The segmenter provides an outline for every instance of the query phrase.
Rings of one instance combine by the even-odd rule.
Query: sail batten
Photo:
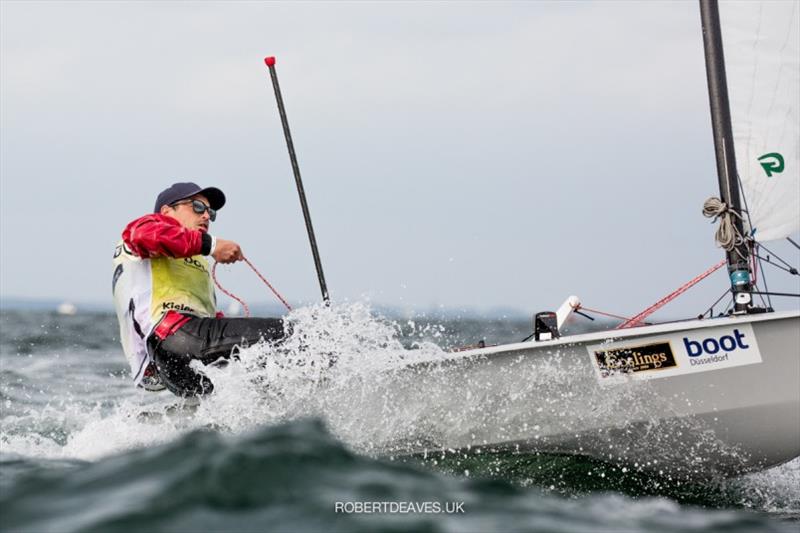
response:
[[[720,2],[719,9],[725,57],[736,163],[751,229],[756,239],[764,241],[784,238],[800,230],[800,103],[800,0]]]

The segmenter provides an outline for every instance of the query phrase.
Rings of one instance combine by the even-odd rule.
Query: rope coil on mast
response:
[[[704,202],[702,214],[707,218],[713,218],[712,223],[719,220],[719,224],[715,236],[715,240],[720,247],[729,252],[735,250],[740,257],[744,258],[737,247],[747,242],[745,238],[738,230],[735,223],[734,216],[743,221],[742,216],[717,197],[711,197]]]

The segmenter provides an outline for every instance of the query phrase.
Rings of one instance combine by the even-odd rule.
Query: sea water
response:
[[[492,416],[487,398],[463,396],[459,412],[438,413],[440,399],[398,394],[396,376],[406,367],[447,358],[451,348],[485,339],[489,343],[518,341],[529,334],[529,321],[500,319],[384,318],[360,303],[298,309],[286,317],[295,334],[281,346],[258,345],[241,348],[228,366],[202,368],[216,384],[215,394],[198,403],[180,401],[167,392],[150,394],[134,388],[118,342],[116,320],[110,313],[62,315],[45,311],[0,311],[0,528],[4,531],[681,531],[796,531],[800,520],[800,459],[762,473],[726,479],[677,481],[646,472],[584,458],[539,454],[454,454],[408,455],[402,451],[420,448],[447,424],[468,431],[470,423]],[[557,392],[559,375],[546,375]]]

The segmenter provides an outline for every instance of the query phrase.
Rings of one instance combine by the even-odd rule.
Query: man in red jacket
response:
[[[184,397],[206,394],[214,390],[210,380],[189,366],[194,359],[206,364],[229,358],[233,347],[252,344],[260,340],[275,341],[284,338],[283,321],[276,318],[225,318],[216,312],[216,300],[207,255],[222,263],[232,263],[243,259],[242,250],[236,242],[216,237],[209,233],[209,228],[226,199],[222,191],[214,187],[202,188],[191,182],[174,184],[160,193],[156,201],[154,213],[138,218],[127,225],[115,250],[112,289],[120,330],[120,339],[131,368],[135,384],[149,390],[161,390],[165,387],[175,394]]]

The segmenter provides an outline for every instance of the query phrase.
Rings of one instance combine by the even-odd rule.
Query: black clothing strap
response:
[[[132,297],[129,302],[129,312],[131,316],[133,326],[135,331],[141,339],[144,339],[144,334],[139,323],[138,322],[135,317],[135,305]]]
[[[211,249],[213,242],[212,236],[207,233],[203,232],[201,238],[202,242],[201,251],[201,255],[207,256],[211,253]]]

